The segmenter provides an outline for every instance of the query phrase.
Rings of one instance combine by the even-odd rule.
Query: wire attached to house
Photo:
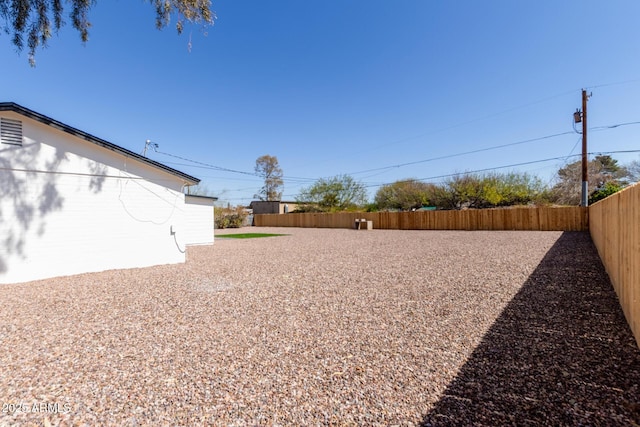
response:
[[[211,169],[222,171],[242,174],[254,176],[259,176],[256,172],[249,172],[236,170],[222,167],[202,162],[175,155],[160,151],[154,146],[154,151],[159,154],[175,158],[204,166]]]
[[[163,202],[172,207],[166,219],[160,222],[149,219],[142,219],[135,216],[127,207],[122,197],[124,188],[127,184],[130,178],[135,178],[128,175],[120,176],[121,180],[119,181],[120,189],[118,199],[124,210],[130,217],[136,221],[144,223],[150,223],[156,225],[163,225],[169,222],[169,220],[173,217],[174,213],[177,208],[178,198],[182,195],[183,185],[180,192],[175,192],[173,202],[170,201],[133,179],[130,180],[144,190],[150,193]],[[172,190],[166,189],[169,193]],[[123,180],[125,181],[123,185]]]
[[[178,247],[179,252],[184,253],[182,254],[186,253],[186,245],[184,250],[181,248],[177,240],[176,234],[178,234],[174,231],[173,230],[172,234],[174,238],[174,242],[175,242],[177,249]]]
[[[0,170],[3,170],[15,172],[20,172],[41,174],[64,175],[71,176],[92,177],[102,178],[121,179],[123,176],[116,175],[102,174],[88,173],[74,172],[56,171],[46,170],[30,169],[16,168],[0,167]],[[135,180],[145,180],[141,177],[130,177],[130,179]]]

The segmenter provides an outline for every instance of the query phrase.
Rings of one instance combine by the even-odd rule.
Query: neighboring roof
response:
[[[283,201],[277,200],[273,201],[255,200],[251,202],[250,201],[250,205],[254,203],[271,203],[290,204],[298,204],[302,202],[294,201]]]
[[[141,162],[162,170],[191,182],[195,185],[200,182],[200,179],[179,171],[124,148],[67,125],[58,121],[21,106],[13,102],[0,102],[0,111],[9,111],[14,112],[75,136],[102,147],[119,153],[123,155],[137,160]]]
[[[191,197],[195,198],[208,199],[215,201],[219,200],[218,199],[218,197],[211,196],[207,196],[190,194],[185,194],[186,197]]]

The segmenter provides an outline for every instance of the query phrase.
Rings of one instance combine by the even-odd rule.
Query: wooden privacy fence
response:
[[[356,218],[373,221],[373,229],[428,230],[533,230],[548,231],[552,230],[573,231],[588,231],[588,209],[580,207],[539,207],[535,208],[490,209],[450,211],[381,212],[300,213],[280,214],[262,214],[254,216],[254,225],[259,226],[288,227],[321,228],[354,228]]]
[[[600,201],[589,207],[589,224],[590,234],[608,274],[637,343],[640,347],[640,184],[636,184]]]

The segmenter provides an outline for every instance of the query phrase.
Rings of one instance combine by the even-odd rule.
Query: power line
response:
[[[195,165],[190,165],[182,163],[172,162],[164,162],[170,164],[179,165],[197,168],[226,172],[235,173],[252,176],[258,178],[262,178],[258,173],[252,172],[241,171],[222,167],[198,161],[184,157],[175,155],[168,153],[154,150],[156,153],[175,158],[188,162],[192,163]],[[282,176],[284,180],[296,182],[310,182],[316,179],[303,177]]]
[[[605,87],[620,85],[631,83],[633,83],[640,82],[640,79],[632,79],[630,80],[622,81],[618,82],[608,83],[590,86],[586,86],[585,89],[594,89],[598,88]]]
[[[576,92],[579,89],[575,89],[557,94],[524,104],[502,110],[498,112],[476,118],[456,124],[420,134],[415,136],[404,138],[385,144],[378,145],[372,148],[379,148],[423,137],[491,118],[510,112],[538,104]],[[567,132],[548,136],[492,147],[428,159],[366,170],[350,173],[355,174],[380,171],[405,166],[433,161],[446,159],[458,156],[493,150],[506,147],[549,138],[566,134],[571,132]],[[260,176],[255,173],[236,170],[214,165],[159,151],[157,151],[157,143],[153,148],[157,153],[187,161],[196,164],[215,170],[241,174],[252,176]],[[587,88],[592,89],[626,84],[639,82],[640,79],[632,79],[630,80],[587,86]],[[302,183],[314,181],[316,179],[303,177],[283,177],[286,181]],[[592,129],[596,131],[636,124],[640,124],[640,122],[630,122],[616,125],[596,127]]]
[[[590,128],[589,129],[589,130],[598,131],[616,128],[620,127],[625,126],[640,124],[640,121],[636,121],[632,122],[629,122],[612,125],[605,126],[601,126]]]
[[[617,151],[597,152],[591,152],[587,154],[592,155],[601,155],[608,154],[627,153],[635,153],[640,152],[640,150],[617,150]]]
[[[499,149],[508,147],[557,137],[574,133],[573,131],[560,132],[562,133],[553,134],[535,138],[509,143],[463,152],[431,158],[410,162],[369,169],[351,173],[348,175],[353,175],[363,173],[373,172],[396,168],[411,165],[446,159],[460,156]],[[636,121],[632,122],[629,122],[591,128],[588,129],[599,131],[616,128],[624,126],[635,125],[640,124],[640,121]]]
[[[466,155],[495,150],[512,146],[549,139],[573,133],[572,131],[568,131],[559,133],[547,135],[540,137],[473,150],[415,161],[369,169],[356,172],[348,173],[345,175],[353,175],[372,172],[378,172],[401,167],[457,157]],[[154,151],[160,154],[193,163],[192,165],[182,163],[168,162],[166,163],[227,172],[241,174],[259,178],[258,174],[254,172],[241,171],[214,165],[207,163],[168,153],[159,151],[154,146]],[[566,162],[568,158],[574,156],[570,154],[569,156],[565,156],[497,167],[483,169],[471,172],[480,172],[510,167],[520,166],[529,164],[562,159]],[[283,176],[283,180],[291,184],[302,184],[316,181],[320,178],[296,177]],[[590,128],[590,130],[601,131],[620,127],[640,124],[640,121],[628,122]],[[458,175],[456,174],[448,174],[435,177],[420,179],[418,180],[425,180],[448,177]],[[373,187],[385,185],[386,183],[365,185],[365,187]],[[634,150],[610,152],[607,153],[637,152]],[[370,176],[379,175],[377,173]],[[573,152],[574,146],[570,153]]]
[[[460,175],[484,172],[514,167],[547,162],[557,160],[563,160],[566,164],[567,158],[581,156],[581,154],[570,154],[568,155],[536,160],[488,168],[479,169],[462,173],[452,173],[416,179],[410,179],[394,181],[394,183],[400,182],[423,181],[432,181],[438,179],[446,178]],[[591,156],[596,155],[617,154],[624,153],[640,153],[640,150],[614,150],[616,151],[594,152],[590,152],[587,154]],[[392,183],[388,182],[386,183],[382,183],[363,185],[366,188],[380,187]],[[235,197],[231,198],[225,198],[225,200],[242,200],[249,199],[252,197]],[[295,197],[292,195],[287,195],[287,197]]]
[[[466,126],[467,125],[492,118],[527,107],[549,101],[553,99],[575,93],[577,90],[571,90],[524,104],[502,110],[494,113],[479,117],[455,124],[416,135],[403,138],[387,143],[380,144],[376,146],[371,147],[373,150],[413,140],[440,133],[453,129]]]
[[[566,162],[566,160],[570,157],[577,146],[581,141],[582,139],[581,135],[577,140],[573,147],[572,148],[570,152],[566,157],[565,160],[565,164]]]
[[[156,153],[171,157],[190,162],[196,164],[201,165],[214,170],[236,173],[254,176],[259,176],[255,172],[251,173],[251,172],[242,171],[226,168],[210,164],[194,160],[179,156],[159,151],[154,147],[154,150]]]
[[[376,171],[401,167],[411,165],[446,159],[465,155],[494,150],[511,146],[552,138],[573,133],[573,132],[568,131],[560,133],[526,140],[489,147],[453,154],[447,155],[426,159],[383,167],[370,169],[351,173],[352,174],[366,173]]]
[[[435,176],[425,178],[401,180],[394,182],[427,181],[461,175],[484,172],[507,168],[539,163],[557,160],[565,160],[570,157],[582,156],[580,153],[567,156],[561,156],[512,164],[488,168],[485,168],[471,171],[467,171],[463,173],[454,173]],[[619,151],[596,152],[589,152],[588,155],[600,155],[622,153],[638,153],[640,150],[617,150]],[[363,187],[377,187],[389,184],[391,183],[381,183],[379,184],[372,184],[366,185]]]
[[[560,93],[534,101],[506,109],[490,114],[455,124],[431,131],[408,137],[403,138],[387,143],[380,144],[371,148],[376,149],[393,145],[421,138],[427,136],[432,135],[468,125],[477,122],[492,118],[524,108],[534,105],[544,103],[551,100],[579,92],[582,89],[574,89]],[[587,86],[588,89],[592,89],[617,85],[620,85],[639,82],[640,79],[633,79],[624,81]]]
[[[513,164],[500,166],[489,168],[485,168],[471,171],[467,171],[463,173],[454,173],[435,176],[424,178],[395,181],[396,182],[426,181],[437,179],[444,178],[461,175],[468,174],[491,171],[494,170],[526,165],[545,162],[554,160],[558,160],[568,157],[566,156],[559,156],[561,157],[556,157]],[[387,183],[383,183],[381,184],[375,184],[367,185],[364,187],[376,187],[389,184]]]

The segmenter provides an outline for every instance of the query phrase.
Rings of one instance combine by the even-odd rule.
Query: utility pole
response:
[[[582,206],[587,207],[588,205],[588,168],[587,145],[587,102],[588,98],[587,93],[584,88],[582,91]]]
[[[587,144],[587,102],[590,95],[587,95],[586,89],[582,89],[582,111],[578,110],[574,113],[574,123],[582,123],[582,183],[581,206],[588,207],[588,167]]]

